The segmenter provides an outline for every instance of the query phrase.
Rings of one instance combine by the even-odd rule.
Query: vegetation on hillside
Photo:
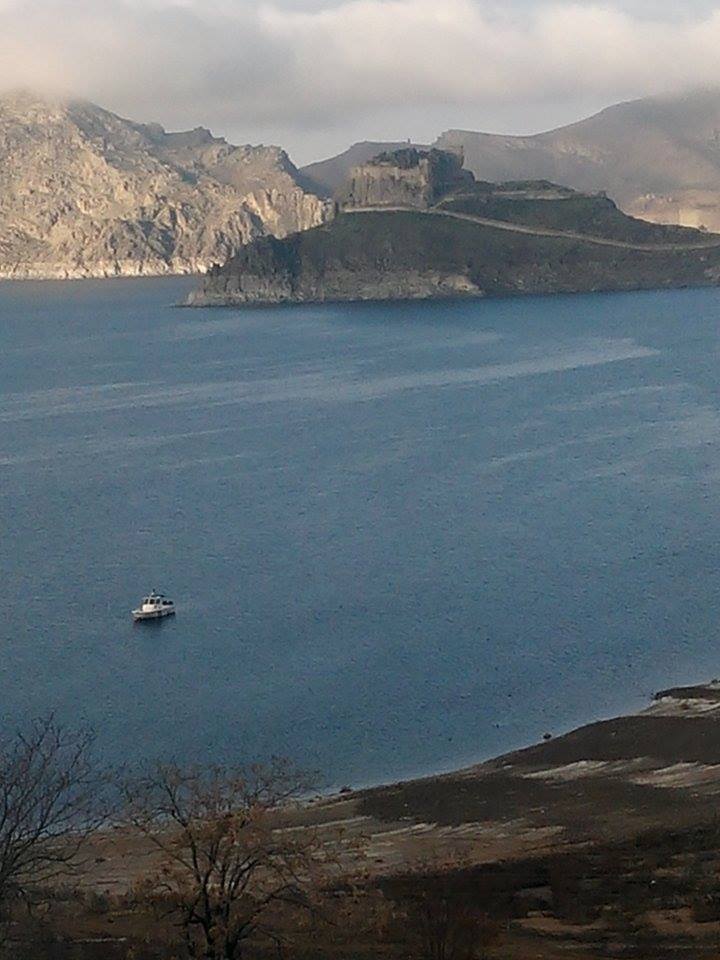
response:
[[[689,228],[651,223],[634,218],[622,213],[610,199],[601,195],[593,196],[566,191],[565,196],[548,198],[528,197],[523,190],[533,190],[531,184],[506,184],[493,191],[479,191],[445,199],[439,206],[443,209],[529,226],[576,233],[626,242],[647,244],[688,243],[700,242],[697,231]],[[545,189],[553,189],[549,183]]]

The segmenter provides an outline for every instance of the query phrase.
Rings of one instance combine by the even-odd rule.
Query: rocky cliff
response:
[[[342,208],[383,206],[402,206],[427,209],[448,193],[466,187],[471,188],[474,182],[474,175],[462,168],[462,155],[438,150],[419,150],[415,148],[404,148],[396,151],[382,153],[363,164],[352,168],[346,187],[337,194]]]
[[[181,133],[167,133],[161,126],[132,123],[88,102],[50,102],[22,92],[0,98],[0,278],[65,278],[148,275],[202,272],[213,263],[226,261],[244,242],[266,234],[282,236],[319,225],[333,215],[333,205],[310,193],[286,154],[277,147],[234,146],[202,129]]]

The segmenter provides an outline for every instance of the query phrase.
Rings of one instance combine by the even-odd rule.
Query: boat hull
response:
[[[132,616],[134,621],[154,620],[175,615],[175,609],[170,609],[168,610],[161,610],[144,612],[140,610],[132,610]]]

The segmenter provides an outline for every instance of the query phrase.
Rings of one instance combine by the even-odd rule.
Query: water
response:
[[[163,757],[237,760],[283,753],[322,773],[328,784],[373,782],[457,766],[644,702],[658,686],[709,678],[720,671],[718,634],[720,531],[720,292],[712,290],[463,303],[338,306],[210,311],[173,310],[189,287],[183,280],[0,285],[0,522],[2,526],[0,715],[10,725],[49,711],[96,726],[104,754],[117,760]],[[128,611],[152,586],[176,597],[179,616],[159,625],[132,625]]]

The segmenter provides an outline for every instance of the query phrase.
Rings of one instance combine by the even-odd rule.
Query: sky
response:
[[[160,122],[170,130],[205,126],[237,143],[280,143],[300,165],[333,154],[360,139],[432,141],[443,130],[456,127],[502,133],[533,133],[579,119],[617,101],[720,83],[720,0],[614,0],[610,2],[535,0],[253,0],[0,0],[0,89],[25,88],[87,98],[134,120]]]

